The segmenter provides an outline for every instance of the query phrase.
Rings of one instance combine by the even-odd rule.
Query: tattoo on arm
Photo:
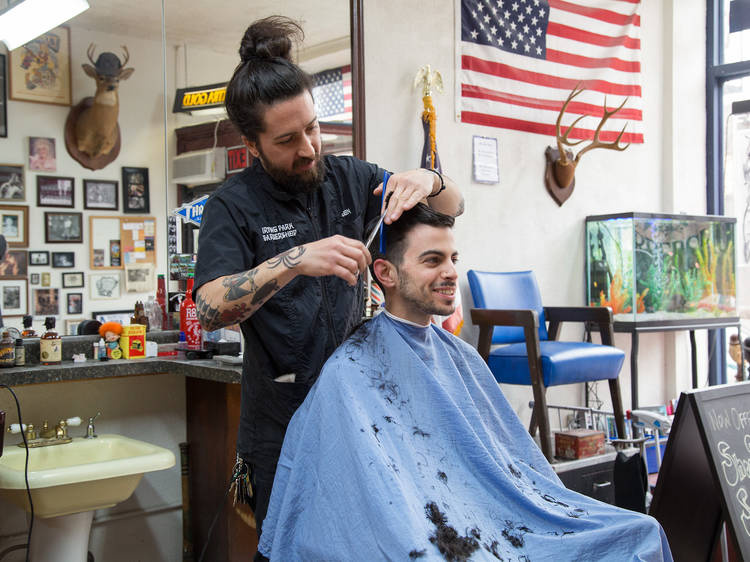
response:
[[[277,279],[271,279],[257,290],[254,295],[251,302],[252,305],[260,305],[264,303],[267,298],[279,289]]]
[[[274,258],[269,259],[267,262],[269,269],[273,269],[283,264],[287,269],[292,269],[300,264],[301,258],[305,251],[305,245],[302,246],[295,247],[286,251]]]
[[[218,307],[212,307],[206,300],[202,298],[201,293],[199,293],[196,298],[195,303],[196,303],[197,315],[202,326],[208,331],[212,331],[221,327],[220,322],[220,313]]]
[[[230,276],[222,281],[222,285],[228,288],[228,289],[224,295],[224,301],[234,301],[251,294],[257,291],[257,286],[254,279],[258,272],[256,268],[251,270]],[[247,289],[240,287],[248,281],[249,285]]]

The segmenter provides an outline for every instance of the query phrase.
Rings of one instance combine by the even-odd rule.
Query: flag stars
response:
[[[541,57],[542,51],[541,47],[537,46],[536,49],[536,54]]]
[[[511,44],[511,48],[514,50],[516,50],[518,44],[517,41],[513,40]]]
[[[531,6],[527,6],[525,9],[527,14],[531,14],[533,9]]]
[[[506,10],[504,13],[504,17],[505,19],[509,19],[511,15],[511,13],[510,12]]]
[[[493,38],[491,34],[489,33],[488,32],[486,36],[487,38],[487,42],[490,43],[492,42]]]
[[[497,34],[497,28],[494,26],[492,26],[490,30],[493,36]]]
[[[483,17],[485,23],[489,23],[491,19],[491,16],[489,15],[485,15],[484,18]]]
[[[507,38],[510,38],[512,35],[512,31],[508,29],[506,29],[505,34]]]
[[[501,35],[500,37],[498,37],[497,41],[500,46],[503,46],[504,44],[504,40]]]
[[[536,25],[538,23],[538,19],[537,17],[533,17],[531,21],[532,26],[533,25]]]
[[[478,3],[477,7],[480,12],[483,12],[485,5],[481,3]]]
[[[511,22],[511,29],[514,31],[516,31],[517,26],[515,22]]]
[[[518,3],[519,2],[514,2],[511,7],[513,10],[514,11],[518,11],[519,7],[520,7]]]
[[[518,17],[519,24],[520,23],[522,23],[524,21],[525,17],[523,14],[520,14]]]
[[[517,36],[519,40],[519,41],[523,42],[524,40],[524,35],[522,33],[518,33]]]
[[[537,36],[541,36],[542,34],[542,30],[541,28],[537,28],[536,31]]]
[[[528,53],[530,50],[530,46],[528,44],[524,44],[524,51]]]
[[[476,40],[478,36],[478,32],[476,30],[472,30],[471,34],[472,38],[472,39]]]
[[[525,34],[528,34],[530,29],[528,25],[524,25],[523,30]]]
[[[545,17],[546,13],[544,9],[541,9],[539,12],[539,16],[543,18]]]

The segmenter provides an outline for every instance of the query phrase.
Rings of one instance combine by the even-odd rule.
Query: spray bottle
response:
[[[191,276],[187,281],[187,289],[185,298],[180,305],[180,330],[185,333],[187,344],[187,348],[191,350],[200,350],[202,346],[202,339],[201,328],[197,316],[197,309],[192,297],[192,292],[194,280]]]

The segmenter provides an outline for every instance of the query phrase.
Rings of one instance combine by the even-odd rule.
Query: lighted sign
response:
[[[205,202],[209,195],[205,195],[188,203],[173,211],[173,213],[181,218],[184,222],[188,222],[200,227],[200,225]]]
[[[197,110],[219,107],[223,107],[226,93],[226,83],[215,84],[188,88],[177,89],[173,109],[173,113],[182,112],[189,112]]]
[[[227,175],[239,172],[248,167],[249,163],[249,158],[248,149],[243,145],[239,146],[227,148],[226,153],[226,173]]]

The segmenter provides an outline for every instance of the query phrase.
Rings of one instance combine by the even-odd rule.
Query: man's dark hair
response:
[[[418,225],[427,225],[439,228],[450,228],[454,226],[455,218],[437,211],[422,203],[418,203],[415,207],[402,213],[398,220],[391,224],[384,226],[385,248],[383,253],[379,252],[380,246],[379,236],[376,237],[369,248],[373,264],[376,259],[384,258],[398,267],[402,262],[407,243],[408,234]],[[371,271],[375,280],[374,272]]]
[[[312,92],[312,78],[291,61],[292,47],[304,39],[304,33],[300,25],[288,18],[281,16],[271,16],[255,22],[248,27],[242,39],[239,51],[241,62],[236,68],[226,90],[225,104],[227,113],[231,121],[248,140],[256,142],[259,134],[266,130],[263,118],[266,109],[274,103],[291,99],[306,91]]]

